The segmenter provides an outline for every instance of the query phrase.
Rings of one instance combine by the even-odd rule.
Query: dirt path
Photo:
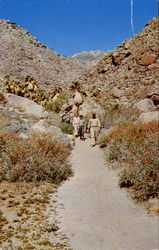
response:
[[[93,148],[89,146],[90,142],[88,138],[86,141],[81,141],[77,138],[75,148],[72,154],[72,161],[74,166],[75,176],[63,184],[59,189],[57,199],[58,208],[57,210],[61,229],[70,239],[72,250],[152,250],[157,249],[157,237],[158,227],[156,217],[149,217],[142,208],[134,204],[134,202],[128,199],[125,191],[118,188],[117,183],[117,177],[115,171],[108,169],[104,164],[104,159],[103,152],[97,146]]]

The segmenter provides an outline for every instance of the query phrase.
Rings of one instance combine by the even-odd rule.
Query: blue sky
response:
[[[0,19],[7,19],[16,23],[26,29],[41,42],[63,55],[68,56],[72,55],[81,51],[96,50],[111,50],[132,36],[131,21],[131,1],[133,1],[133,18],[134,32],[138,33],[151,18],[157,15],[157,10],[158,0],[0,0]]]

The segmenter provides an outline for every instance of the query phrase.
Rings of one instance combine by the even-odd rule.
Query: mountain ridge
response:
[[[30,75],[36,78],[39,82],[43,88],[50,88],[51,85],[58,83],[64,85],[76,80],[86,71],[82,64],[76,62],[57,53],[53,50],[49,48],[45,45],[41,43],[26,30],[23,28],[8,20],[0,19],[0,38],[1,36],[0,45],[0,77],[2,81],[4,75],[8,75],[19,80],[21,80],[25,75]]]
[[[26,30],[12,22],[8,20],[0,20],[0,56],[0,76],[1,80],[0,85],[3,85],[2,80],[5,75],[9,75],[12,78],[20,80],[27,75],[31,75],[33,77],[40,83],[40,87],[44,89],[50,89],[54,84],[58,84],[65,88],[74,81],[77,81],[84,84],[90,93],[99,88],[105,93],[109,95],[114,87],[122,89],[128,98],[140,98],[147,89],[156,88],[158,79],[158,17],[155,17],[150,20],[140,32],[133,37],[125,41],[114,49],[113,51],[109,51],[101,57],[90,60],[79,60],[79,57],[84,55],[85,59],[90,55],[96,56],[100,52],[93,51],[77,53],[71,57],[65,57],[57,53],[45,45],[41,43]],[[140,96],[140,92],[144,92]]]

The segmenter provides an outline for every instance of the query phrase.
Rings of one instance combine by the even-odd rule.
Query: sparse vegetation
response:
[[[72,172],[68,159],[70,152],[66,145],[59,141],[55,139],[49,134],[32,134],[32,136],[27,139],[23,139],[18,137],[15,133],[8,133],[2,132],[0,135],[0,152],[1,156],[0,161],[0,173],[2,180],[6,180],[11,182],[20,181],[30,182],[33,181],[46,181],[54,183],[59,183],[64,180],[71,176]]]
[[[46,101],[45,105],[44,106],[47,111],[51,111],[57,113],[59,113],[61,109],[63,104],[64,104],[67,99],[67,97],[66,93],[61,91],[60,93],[58,92],[57,91],[58,95],[55,100],[53,98],[53,101]],[[50,93],[49,94],[50,96]]]
[[[0,216],[0,246],[5,249],[45,249],[62,249],[66,247],[69,249],[67,237],[59,232],[58,222],[54,219],[53,222],[48,221],[48,217],[46,214],[46,206],[48,203],[51,207],[52,214],[55,219],[56,209],[55,202],[50,199],[50,195],[56,192],[57,185],[72,175],[71,167],[69,162],[70,150],[66,145],[54,138],[53,138],[51,134],[33,134],[27,139],[18,138],[18,133],[12,132],[8,132],[5,128],[9,121],[9,118],[4,116],[2,112],[0,114],[1,123],[0,140],[0,201],[1,205]]]
[[[47,220],[47,215],[43,213],[50,199],[50,195],[56,195],[56,185],[50,184],[45,182],[33,183],[18,183],[0,182],[0,201],[1,205],[0,216],[0,245],[2,249],[47,249],[64,249],[65,246],[69,249],[67,237],[60,233],[57,221],[55,219],[51,222]],[[52,216],[55,216],[56,212],[55,204],[52,201]],[[11,196],[13,200],[18,201],[18,205],[12,201],[12,207],[8,206],[11,200]],[[5,212],[7,207],[7,213]],[[59,245],[62,248],[58,248]]]
[[[144,201],[148,200],[152,198],[158,197],[159,193],[158,186],[158,176],[159,172],[158,165],[159,167],[158,152],[158,138],[159,124],[155,121],[143,124],[137,124],[131,125],[121,128],[115,129],[102,139],[99,146],[104,147],[108,146],[108,154],[107,156],[109,161],[117,161],[119,162],[118,166],[123,166],[119,174],[119,186],[122,187],[129,188],[131,191],[131,197],[137,201]]]
[[[122,106],[120,102],[120,104],[118,103],[109,96],[107,94],[103,93],[101,96],[99,101],[101,105],[105,110],[105,115],[104,120],[107,127],[115,126],[119,126],[122,127],[123,125],[127,125],[136,121],[139,115],[139,110],[131,106]]]
[[[63,133],[68,134],[73,134],[73,128],[72,124],[71,124],[64,122],[60,122],[58,125],[58,126],[62,131]]]

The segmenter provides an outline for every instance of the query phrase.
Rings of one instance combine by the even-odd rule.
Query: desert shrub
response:
[[[47,181],[58,184],[69,177],[72,173],[71,167],[68,159],[70,154],[70,150],[66,146],[66,145],[52,137],[50,134],[33,134],[27,139],[20,138],[14,133],[0,133],[0,159],[1,163],[0,168],[0,174],[3,180],[12,181],[12,182],[21,181],[30,182],[35,181]]]
[[[3,111],[0,111],[0,132],[3,128],[4,130],[4,127],[6,127],[9,121],[5,115]]]
[[[134,107],[130,106],[123,105],[122,103],[118,103],[115,99],[112,99],[112,96],[107,94],[108,93],[102,93],[100,97],[99,102],[103,107],[105,110],[105,116],[104,118],[106,127],[116,126],[118,127],[122,127],[122,125],[128,125],[133,122],[136,121],[140,113],[138,109]]]
[[[159,164],[158,155],[158,137],[159,125],[156,121],[143,124],[136,124],[122,128],[119,128],[113,131],[107,136],[104,137],[101,143],[101,147],[109,146],[108,160],[114,161],[115,160],[119,162],[119,167],[123,162],[125,167],[120,171],[119,176],[119,183],[120,187],[131,188],[131,195],[135,200],[139,201],[143,201],[147,200],[151,197],[158,197],[158,168]]]
[[[51,118],[49,122],[51,123],[49,124],[57,127],[60,128],[63,133],[66,134],[72,134],[73,132],[73,127],[71,123],[62,122],[62,120],[61,116],[57,113],[51,113],[50,116]]]
[[[59,98],[54,102],[52,104],[52,111],[58,113],[59,113],[64,102],[65,101],[61,98]]]
[[[120,172],[119,177],[119,183],[120,187],[131,187],[132,192],[131,193],[132,198],[133,198],[138,201],[145,201],[151,198],[157,197],[159,193],[158,185],[159,175],[158,177],[159,172],[158,145],[158,133],[153,133],[155,134],[150,134],[144,142],[137,147],[137,144],[132,150],[130,155],[129,153],[128,163],[128,167],[125,168]]]
[[[46,102],[45,106],[44,106],[47,111],[51,111],[57,113],[59,113],[63,104],[63,103],[62,99],[57,99],[57,100],[53,102],[49,101],[51,102]]]
[[[59,113],[62,107],[62,106],[65,102],[67,98],[67,93],[63,92],[62,91],[59,95],[59,97],[54,101],[47,101],[44,106],[47,111],[51,111],[57,113]]]
[[[51,102],[46,102],[44,106],[44,108],[48,111],[53,111],[53,103]]]
[[[63,133],[68,134],[73,134],[73,128],[72,124],[64,122],[60,122],[58,125],[58,126],[62,131]]]

